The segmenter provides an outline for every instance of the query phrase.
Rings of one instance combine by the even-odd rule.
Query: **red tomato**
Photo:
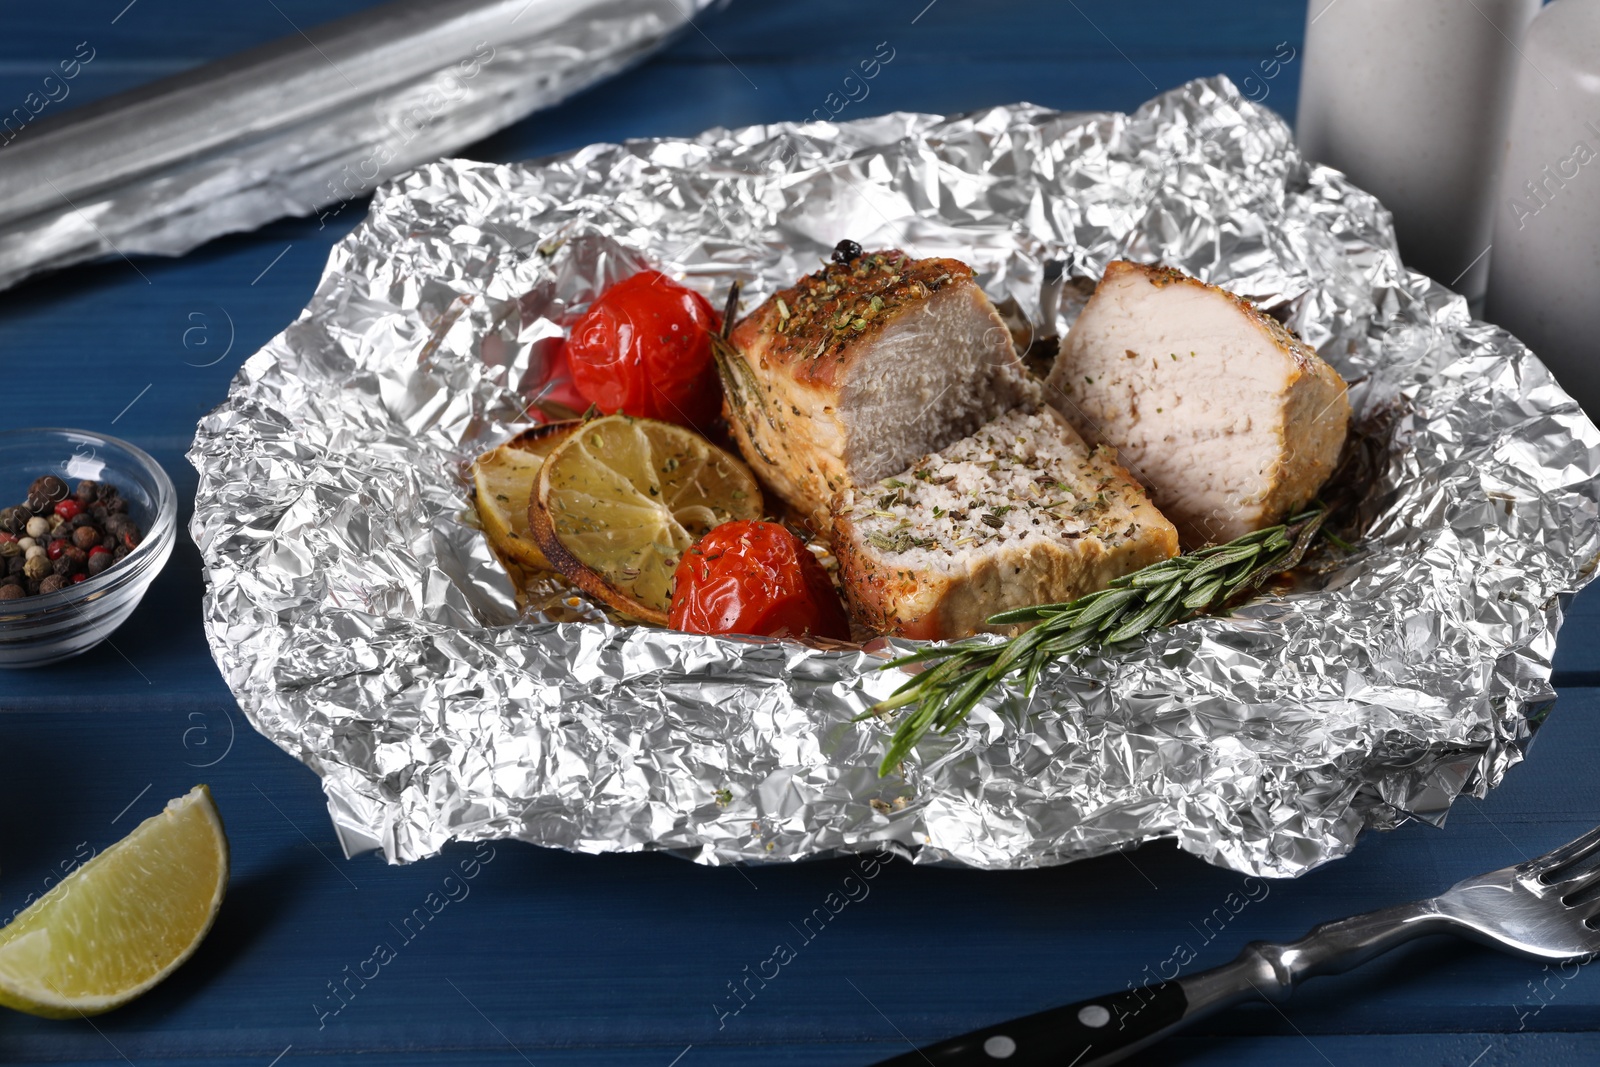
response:
[[[742,520],[717,525],[683,556],[677,566],[668,623],[674,628],[694,633],[775,636],[807,635],[849,640],[849,627],[841,602],[824,569],[796,536],[776,523]]]
[[[710,333],[721,329],[720,318],[705,298],[651,269],[631,276],[609,287],[575,324],[566,345],[566,354],[576,391],[606,414],[621,413],[705,429],[720,413],[721,389],[711,351]]]

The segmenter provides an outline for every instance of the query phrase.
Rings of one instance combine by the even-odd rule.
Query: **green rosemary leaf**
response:
[[[1208,556],[1191,570],[1188,575],[1191,580],[1218,570],[1222,570],[1242,561],[1255,559],[1259,553],[1255,545],[1241,545],[1239,546],[1225,546],[1223,550]]]
[[[1258,568],[1257,560],[1253,558],[1241,562],[1230,571],[1225,579],[1225,584],[1231,589],[1238,589]]]
[[[1169,581],[1162,586],[1152,591],[1147,599],[1154,603],[1163,603],[1178,597],[1184,588],[1184,583],[1180,581]]]
[[[1023,657],[1033,652],[1034,648],[1049,638],[1049,631],[1043,627],[1035,627],[1007,643],[1003,651],[988,669],[987,673],[990,678],[997,678],[1013,669],[1013,665]]]
[[[1057,637],[1054,637],[1041,646],[1041,653],[1047,655],[1051,658],[1056,658],[1087,647],[1096,642],[1096,628],[1091,626],[1073,629]]]
[[[929,728],[940,707],[937,694],[930,692],[927,696],[896,731],[888,751],[880,765],[880,777],[885,776],[892,768],[900,763]]]
[[[1107,594],[1095,594],[1098,598],[1083,612],[1075,620],[1078,625],[1087,625],[1100,622],[1111,617],[1119,609],[1140,599],[1140,591],[1132,589],[1116,589]]]
[[[932,659],[944,659],[960,653],[964,648],[970,646],[973,642],[963,641],[946,645],[929,647],[897,658],[885,664],[885,668],[894,668],[926,661]]]
[[[910,706],[897,723],[878,772],[886,775],[902,762],[930,728],[946,734],[958,727],[989,691],[1009,675],[1021,673],[1023,693],[1030,696],[1043,673],[1055,659],[1095,646],[1120,642],[1202,612],[1214,610],[1298,564],[1321,533],[1327,512],[1319,506],[1294,517],[1287,523],[1251,533],[1232,542],[1170,559],[1116,579],[1105,589],[1071,602],[1039,605],[1000,612],[987,620],[993,625],[1038,624],[1018,636],[1002,642],[968,640],[922,649],[891,661],[884,669],[943,661],[912,676],[891,695],[858,717],[879,716]]]
[[[1165,611],[1152,629],[1159,629],[1185,618],[1193,614],[1193,610],[1184,605],[1180,599],[1174,599],[1165,602]]]
[[[1024,695],[1031,697],[1036,687],[1038,679],[1044,668],[1052,657],[1039,655],[1031,658],[1026,668],[1023,689]]]
[[[970,679],[947,700],[938,717],[941,733],[948,733],[962,722],[970,711],[993,684],[993,680],[988,677],[985,672],[975,672]]]
[[[1013,609],[990,616],[987,621],[990,625],[1012,625],[1021,623],[1038,621],[1074,608],[1074,604],[1047,604]]]
[[[926,671],[918,677],[919,684],[918,688],[925,691],[934,691],[943,686],[947,686],[965,674],[970,668],[968,656],[958,655]]]
[[[1337,548],[1347,553],[1354,551],[1354,546],[1340,538],[1330,531],[1324,529],[1321,534]]]
[[[1129,588],[1146,588],[1167,583],[1175,573],[1182,572],[1187,569],[1178,561],[1183,557],[1175,557],[1174,559],[1152,565],[1135,572],[1130,577]]]
[[[1184,606],[1192,610],[1199,610],[1215,601],[1223,585],[1223,576],[1217,576],[1193,589],[1182,601]]]
[[[1151,628],[1165,611],[1164,603],[1155,603],[1147,606],[1129,618],[1105,636],[1104,640],[1105,644],[1114,644],[1137,635]]]
[[[1269,540],[1282,530],[1283,525],[1273,527],[1268,527],[1253,531],[1218,547],[1224,549],[1242,545],[1255,545]]]

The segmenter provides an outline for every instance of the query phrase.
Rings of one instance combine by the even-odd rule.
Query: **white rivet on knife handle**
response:
[[[1006,1035],[995,1035],[986,1039],[983,1045],[983,1051],[990,1057],[996,1059],[1007,1059],[1015,1053],[1017,1047],[1015,1041]]]
[[[1105,1026],[1111,1019],[1109,1010],[1103,1006],[1096,1004],[1084,1006],[1078,1013],[1078,1021],[1087,1027],[1098,1028]]]

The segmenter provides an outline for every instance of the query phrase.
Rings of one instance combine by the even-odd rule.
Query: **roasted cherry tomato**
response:
[[[721,390],[711,350],[711,333],[720,330],[721,320],[704,297],[649,269],[608,287],[573,327],[565,349],[576,391],[606,414],[622,413],[706,429],[720,412]]]
[[[824,568],[795,535],[776,523],[742,520],[716,526],[683,555],[677,566],[668,622],[676,629],[698,633],[849,638],[849,626],[840,600]]]

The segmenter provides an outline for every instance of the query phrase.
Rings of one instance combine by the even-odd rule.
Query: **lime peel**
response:
[[[0,931],[0,1005],[47,1018],[74,1018],[109,1011],[148,991],[189,958],[211,928],[227,885],[229,853],[223,825],[207,787],[202,784],[132,830],[127,836],[79,867]]]

